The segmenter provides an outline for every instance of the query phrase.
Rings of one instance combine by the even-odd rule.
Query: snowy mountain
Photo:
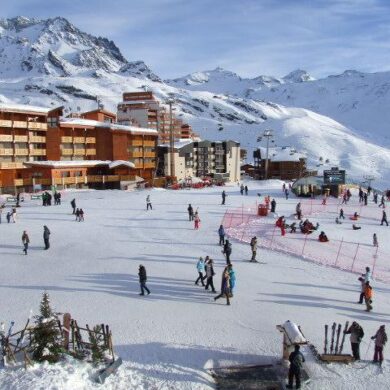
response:
[[[382,103],[389,103],[387,93],[390,83],[390,74],[377,74],[369,75],[350,71],[342,75],[315,81],[306,71],[297,70],[280,79],[269,76],[261,76],[251,79],[242,78],[235,73],[219,68],[210,71],[198,72],[178,79],[163,81],[142,61],[128,61],[112,41],[82,32],[64,18],[41,20],[20,17],[0,21],[0,102],[11,102],[47,106],[63,105],[66,112],[95,108],[98,100],[114,112],[123,92],[150,89],[162,102],[169,96],[175,97],[175,113],[193,126],[196,132],[205,138],[216,139],[232,138],[238,141],[248,150],[249,162],[254,148],[261,145],[256,143],[256,139],[265,129],[272,128],[275,134],[274,141],[278,146],[289,145],[307,153],[310,165],[319,169],[336,165],[346,168],[351,176],[358,180],[365,174],[374,175],[377,180],[376,184],[382,186],[390,179],[390,152],[386,147],[390,142],[383,125],[383,119],[389,116]],[[357,126],[359,115],[365,127]]]

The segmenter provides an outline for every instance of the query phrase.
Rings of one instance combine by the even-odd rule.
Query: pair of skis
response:
[[[345,325],[344,331],[341,339],[341,343],[339,345],[342,326],[343,325],[339,324],[338,325],[334,322],[332,325],[331,330],[331,333],[330,354],[341,354],[343,349],[346,334],[349,324],[348,320]],[[324,354],[328,354],[328,332],[329,328],[328,325],[325,325],[325,337],[324,350]],[[336,331],[337,328],[337,333]]]

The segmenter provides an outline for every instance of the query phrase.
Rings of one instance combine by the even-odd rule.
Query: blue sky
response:
[[[371,72],[390,69],[390,0],[89,0],[15,0],[4,2],[1,7],[1,17],[23,16],[43,18],[63,16],[83,31],[112,39],[119,47],[128,60],[143,60],[158,74],[164,78],[178,77],[196,71],[210,69],[220,66],[233,71],[244,77],[255,77],[261,74],[282,76],[297,68],[305,69],[316,78],[342,72],[346,69],[354,69]]]

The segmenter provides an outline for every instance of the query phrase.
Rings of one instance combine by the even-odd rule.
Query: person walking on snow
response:
[[[232,251],[232,246],[228,239],[227,241],[226,239],[224,246],[222,253],[223,252],[225,254],[226,258],[226,263],[227,265],[230,264],[230,258]]]
[[[245,192],[246,197],[248,194],[248,187],[246,184],[244,188]]]
[[[274,213],[275,213],[276,207],[276,203],[275,199],[272,199],[271,204],[271,212]]]
[[[385,198],[383,194],[381,197],[381,199],[380,203],[378,207],[382,207],[385,208]]]
[[[388,227],[389,225],[387,219],[387,215],[385,211],[383,209],[381,223],[382,226],[385,222]]]
[[[252,253],[251,262],[258,262],[256,261],[257,243],[257,237],[255,236],[253,237],[252,238],[250,244]]]
[[[199,211],[196,211],[194,217],[194,229],[197,230],[199,229],[201,220],[200,219],[198,212]]]
[[[372,273],[370,269],[370,267],[366,267],[365,270],[366,272],[361,276],[364,278],[364,282],[371,282],[372,277]]]
[[[241,184],[240,189],[240,194],[243,195],[244,193],[244,186],[245,185]]]
[[[233,293],[236,283],[236,277],[234,269],[232,264],[230,264],[226,267],[228,267],[230,282],[230,297],[233,297]]]
[[[45,248],[43,249],[48,250],[50,247],[50,241],[49,243],[50,235],[50,231],[46,225],[44,225],[44,229],[43,236]]]
[[[385,345],[387,342],[387,335],[385,329],[385,325],[381,325],[375,335],[370,338],[375,341],[375,348],[373,362],[375,363],[379,362],[379,365],[382,366],[383,358],[383,349]]]
[[[205,286],[204,281],[205,277],[203,274],[205,271],[205,264],[202,257],[200,257],[197,263],[196,268],[197,266],[198,275],[199,275],[195,282],[195,285],[198,285],[199,281],[200,281],[203,287]]]
[[[149,206],[152,211],[152,204],[150,199],[150,195],[147,195],[146,200],[146,206],[147,208],[145,209],[149,210]]]
[[[146,291],[149,296],[150,292],[150,291],[146,285],[147,277],[145,266],[141,265],[139,267],[138,277],[139,275],[139,280],[141,291],[142,292],[138,295],[142,295],[141,296],[145,295],[144,293],[145,289]]]
[[[364,332],[362,327],[355,321],[354,321],[347,331],[344,331],[345,334],[351,334],[350,339],[352,354],[355,360],[360,360],[360,344],[364,336]]]
[[[300,220],[301,220],[302,216],[301,203],[299,202],[296,206],[296,211],[297,219]]]
[[[75,220],[79,222],[80,222],[80,210],[77,208],[75,212],[75,216],[76,218]]]
[[[296,384],[296,388],[299,389],[300,388],[301,380],[301,371],[303,364],[304,361],[305,363],[305,359],[303,355],[300,351],[300,347],[299,345],[295,345],[295,351],[290,354],[289,359],[290,365],[288,375],[288,384],[285,388],[291,389],[293,388],[293,384],[294,378],[295,377]]]
[[[341,207],[339,214],[339,219],[343,218],[344,219],[345,219],[344,212],[342,208]]]
[[[215,275],[214,269],[213,266],[213,260],[209,258],[208,261],[206,257],[205,269],[206,275],[206,283],[205,290],[208,290],[209,285],[210,286],[213,293],[217,293],[216,292],[213,282],[213,278]]]
[[[17,213],[16,208],[14,208],[12,209],[11,218],[13,223],[16,223],[17,219]]]
[[[285,196],[286,200],[288,200],[289,194],[289,192],[287,188],[285,191]]]
[[[378,241],[376,233],[374,233],[373,236],[373,246],[378,247],[379,245],[378,246]]]
[[[219,242],[219,246],[224,245],[225,241],[225,233],[223,225],[220,225],[219,230],[218,228]]]
[[[220,204],[225,205],[226,196],[226,192],[223,190],[221,195],[222,197],[222,203]]]
[[[193,208],[191,204],[189,204],[187,209],[188,211],[189,221],[193,221],[194,219],[194,213]]]
[[[23,248],[23,253],[24,251],[25,255],[27,255],[28,247],[28,246],[30,242],[29,237],[26,231],[23,231],[22,238]]]
[[[72,212],[73,215],[76,214],[76,201],[74,197],[70,203],[73,211]]]
[[[361,284],[360,288],[360,292],[361,290],[358,303],[361,304],[363,303],[365,292],[365,283],[366,283],[363,277],[359,277],[358,280]]]
[[[215,301],[222,297],[226,297],[226,304],[229,305],[230,305],[230,279],[228,267],[225,267],[225,268],[222,274],[221,287],[221,293],[215,297],[214,298]]]
[[[79,222],[83,221],[84,223],[84,212],[82,208],[80,208],[79,211]]]

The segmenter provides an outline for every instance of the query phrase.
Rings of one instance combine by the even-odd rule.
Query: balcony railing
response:
[[[28,141],[28,136],[15,135],[14,138],[14,142],[23,142],[27,143]]]
[[[2,120],[4,119],[0,120],[0,127],[12,127],[12,121],[10,120]]]
[[[144,157],[153,158],[157,157],[156,156],[156,153],[154,152],[144,152]]]
[[[75,143],[84,144],[85,142],[85,138],[83,137],[74,137],[73,139],[73,143]]]
[[[68,136],[64,136],[62,137],[61,138],[61,143],[72,143],[73,141],[72,137]]]
[[[148,168],[155,168],[156,164],[155,166],[155,163],[144,163],[144,167],[145,169]]]
[[[13,156],[14,152],[13,154],[13,149],[8,149],[10,148],[4,149],[5,148],[1,149],[0,147],[0,156]]]
[[[13,127],[16,128],[27,128],[27,121],[13,121]]]
[[[29,153],[28,149],[20,149],[22,148],[18,149],[19,148],[15,149],[15,155],[18,156],[27,156]]]
[[[31,149],[30,151],[30,155],[33,156],[45,156],[46,154],[46,149]]]
[[[24,168],[24,166],[22,162],[1,162],[0,165],[0,169],[17,169]]]
[[[88,156],[92,155],[96,155],[96,149],[87,149],[86,151],[86,155]]]
[[[95,144],[96,142],[96,138],[94,137],[87,137],[85,143],[90,144]]]
[[[134,152],[129,152],[129,158],[142,158],[143,156],[143,155],[142,151],[136,151]]]
[[[30,136],[29,138],[29,142],[32,143],[46,143],[46,137],[42,136]]]
[[[74,155],[77,156],[84,156],[86,152],[86,150],[84,149],[75,149],[74,151]]]
[[[0,135],[0,142],[12,142],[13,140],[13,139],[12,135]]]
[[[62,149],[61,152],[62,155],[65,156],[69,156],[73,155],[73,149]]]
[[[152,147],[156,145],[156,142],[155,141],[145,140],[143,145],[147,147]]]
[[[29,129],[40,130],[47,130],[47,123],[32,122],[28,122],[28,127]]]
[[[131,146],[141,146],[143,145],[142,140],[132,140],[130,143]]]

